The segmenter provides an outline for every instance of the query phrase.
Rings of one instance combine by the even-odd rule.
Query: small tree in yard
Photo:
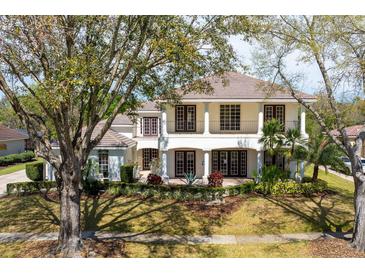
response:
[[[354,146],[350,141],[344,129],[347,123],[336,98],[339,92],[352,92],[356,90],[365,93],[365,16],[284,16],[274,17],[270,16],[262,19],[262,31],[257,40],[261,47],[255,58],[257,71],[260,75],[270,80],[269,88],[275,92],[288,92],[303,106],[310,112],[326,134],[338,148],[346,153],[351,162],[352,168],[351,172],[355,183],[354,201],[355,213],[352,242],[352,246],[365,252],[365,177],[363,173],[360,155],[363,142],[365,138],[365,131],[360,132]],[[295,56],[299,64],[313,64],[317,67],[322,78],[320,89],[330,109],[329,113],[324,113],[304,101],[298,87],[305,74],[287,69],[285,65],[288,57]],[[331,129],[335,129],[341,134],[339,139],[331,133]],[[333,127],[326,122],[333,121]]]
[[[12,16],[2,16],[0,20],[0,88],[36,143],[38,155],[48,161],[56,170],[56,179],[60,188],[60,215],[59,248],[64,256],[78,256],[81,247],[80,230],[80,185],[82,174],[90,152],[101,140],[118,113],[130,113],[140,106],[141,101],[158,99],[177,100],[180,96],[172,90],[179,86],[185,91],[210,92],[212,87],[201,78],[214,74],[220,75],[227,70],[231,70],[235,58],[226,36],[230,22],[230,18],[215,16]],[[51,148],[51,140],[57,140],[60,148],[60,158]],[[95,138],[91,137],[97,125],[102,119],[106,119]],[[29,98],[24,102],[23,97]]]
[[[340,150],[336,144],[332,143],[330,139],[322,134],[318,133],[320,134],[311,137],[308,146],[308,151],[306,159],[309,163],[313,164],[313,168],[312,181],[315,182],[318,180],[319,168],[321,166],[325,167],[327,173],[328,166],[334,166],[343,168],[345,170],[346,167],[340,157],[343,156],[343,152]]]

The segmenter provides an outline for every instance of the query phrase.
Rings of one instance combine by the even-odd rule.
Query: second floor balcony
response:
[[[250,120],[230,122],[217,120],[206,122],[203,120],[192,121],[166,121],[167,133],[170,134],[257,134],[259,131],[259,120]],[[283,124],[283,128],[285,131],[292,128],[299,128],[299,121],[285,121]]]

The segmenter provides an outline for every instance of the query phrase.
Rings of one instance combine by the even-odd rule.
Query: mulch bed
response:
[[[341,239],[320,239],[310,242],[309,245],[310,251],[313,257],[332,258],[365,258],[365,252],[360,252],[356,250],[350,246],[349,241]]]
[[[196,215],[204,217],[218,218],[226,216],[230,214],[239,208],[240,206],[245,200],[244,198],[236,196],[237,197],[225,197],[224,199],[224,203],[216,204],[212,204],[208,202],[202,201],[196,201],[182,202],[189,210],[193,211]]]

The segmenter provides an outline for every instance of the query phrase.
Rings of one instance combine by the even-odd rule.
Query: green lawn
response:
[[[197,205],[181,203],[171,200],[157,200],[152,198],[142,199],[135,197],[121,197],[114,199],[89,199],[82,201],[82,222],[84,230],[118,231],[125,232],[148,232],[163,233],[173,235],[199,235],[222,234],[242,235],[253,234],[275,234],[320,231],[339,231],[346,232],[351,228],[353,216],[353,206],[352,201],[353,183],[331,174],[326,174],[320,170],[320,178],[327,181],[331,190],[336,191],[336,194],[330,194],[319,197],[264,197],[256,195],[249,195],[233,200],[227,199],[226,204],[217,207],[201,206],[198,211]],[[36,232],[57,231],[58,225],[58,204],[48,202],[36,195],[24,197],[14,197],[0,199],[0,232]]]
[[[2,169],[0,169],[0,176],[3,175],[9,174],[17,171],[25,169],[25,165],[30,162],[26,162],[28,163],[20,163],[13,165],[10,166]],[[34,163],[37,162],[41,162],[44,160],[40,159],[38,159],[31,162]]]
[[[250,258],[270,257],[274,258],[279,257],[284,257],[288,258],[295,257],[313,257],[307,242],[302,241],[300,242],[282,244],[256,244],[234,245],[215,245],[201,244],[197,245],[177,244],[152,244],[126,243],[125,248],[125,255],[122,257],[137,258],[208,258]],[[35,251],[34,245],[38,243],[28,242],[18,242],[14,243],[0,244],[0,257],[7,258],[30,257],[37,257],[34,255],[43,250]]]
[[[207,206],[194,204],[180,203],[173,200],[157,200],[149,198],[143,199],[135,197],[121,197],[114,199],[95,199],[89,198],[82,201],[82,225],[84,230],[161,233],[173,235],[196,235],[227,234],[238,235],[261,234],[274,234],[319,231],[338,231],[345,232],[351,229],[353,214],[352,196],[353,192],[353,183],[337,176],[320,171],[319,177],[327,181],[333,193],[321,196],[311,197],[264,197],[256,195],[247,195],[241,198],[228,199],[224,205],[216,206]],[[311,257],[307,241],[285,244],[214,245],[189,245],[147,244],[127,243],[125,248],[127,257],[284,257]],[[57,204],[48,202],[36,195],[22,197],[0,198],[0,232],[42,232],[57,231],[59,221],[58,217],[59,209]],[[22,249],[31,248],[31,243],[20,243],[0,244],[0,257],[17,257]],[[307,171],[308,176],[311,171],[310,166]]]

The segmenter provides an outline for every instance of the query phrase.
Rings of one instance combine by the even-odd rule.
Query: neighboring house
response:
[[[355,126],[346,127],[345,130],[351,144],[354,145],[360,131],[362,129],[365,127],[365,125],[353,125]],[[340,132],[337,130],[333,130],[332,129],[331,134],[337,137],[341,136],[340,135]],[[361,157],[364,157],[365,159],[365,143],[363,143],[363,146],[361,152]]]
[[[99,145],[93,151],[91,156],[98,160],[103,177],[113,180],[119,180],[119,165],[130,162],[137,162],[140,170],[149,170],[152,158],[160,158],[162,169],[161,174],[166,182],[170,178],[184,177],[184,173],[192,172],[205,181],[210,172],[218,169],[227,177],[253,177],[254,170],[261,171],[263,164],[275,164],[282,168],[290,164],[282,157],[271,157],[265,153],[259,140],[262,135],[262,128],[265,121],[275,118],[285,125],[285,129],[299,127],[303,137],[308,137],[305,131],[305,111],[290,94],[278,92],[268,97],[267,93],[263,91],[263,81],[234,72],[226,74],[227,84],[223,84],[221,79],[213,77],[206,79],[211,82],[214,92],[211,94],[201,94],[189,93],[184,95],[180,105],[172,105],[162,102],[162,109],[158,109],[153,102],[146,103],[138,112],[138,117],[135,124],[126,115],[118,115],[108,132]],[[300,96],[307,102],[316,102],[315,97],[301,92]],[[293,175],[296,166],[293,162],[290,166]]]
[[[4,156],[6,155],[20,153],[25,151],[25,148],[26,140],[29,139],[28,135],[18,131],[19,130],[9,128],[5,126],[0,124],[0,156]]]

